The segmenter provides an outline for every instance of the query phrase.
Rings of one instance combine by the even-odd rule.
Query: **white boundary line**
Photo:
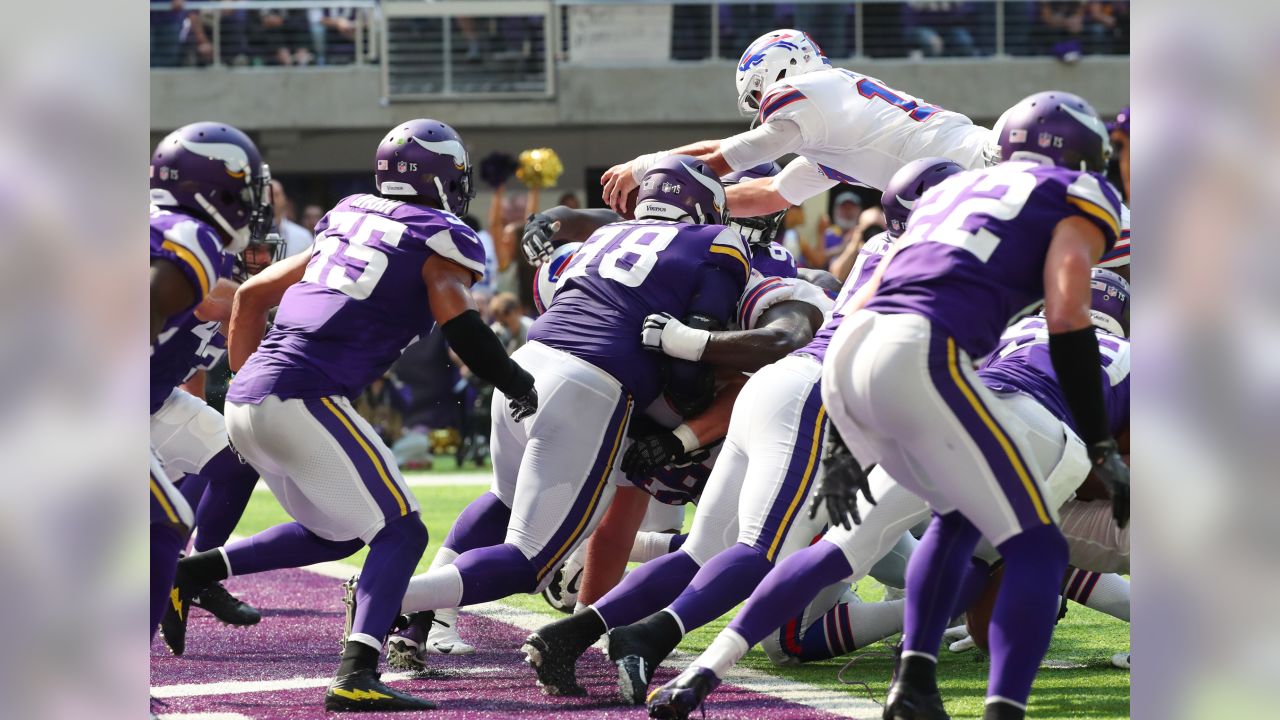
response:
[[[858,697],[851,692],[840,692],[796,680],[775,676],[738,665],[725,678],[726,682],[751,691],[842,717],[867,719],[880,717],[883,708],[869,700]],[[251,693],[327,686],[330,677],[317,678],[298,678],[270,681],[234,681],[160,686],[152,687],[151,695],[162,698]],[[464,612],[532,631],[546,624],[549,619],[544,615],[497,601],[465,608]],[[355,566],[339,562],[327,562],[301,568],[337,580],[346,580],[359,570]],[[173,716],[182,720],[239,720],[242,716],[232,714],[186,715]],[[670,658],[676,665],[685,666],[694,659],[693,654],[677,651]],[[411,676],[405,673],[384,673],[383,679],[389,681],[405,679]]]

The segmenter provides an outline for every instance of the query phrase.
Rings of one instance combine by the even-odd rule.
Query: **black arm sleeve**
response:
[[[534,384],[534,379],[529,373],[509,358],[503,346],[489,327],[485,325],[477,310],[468,310],[441,325],[441,329],[451,348],[476,376],[491,383],[509,397],[519,397],[527,394]]]
[[[1103,393],[1100,353],[1095,332],[1091,326],[1065,333],[1050,334],[1049,347],[1052,364],[1081,438],[1090,447],[1111,438]]]

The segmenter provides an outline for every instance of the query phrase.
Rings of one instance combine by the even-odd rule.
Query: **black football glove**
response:
[[[549,260],[555,249],[552,238],[560,227],[559,221],[554,221],[543,213],[538,213],[529,216],[520,245],[522,252],[529,263],[536,267]]]
[[[826,504],[830,524],[833,528],[838,525],[850,530],[862,521],[857,506],[857,494],[860,489],[868,502],[874,506],[875,500],[871,494],[867,475],[857,459],[853,457],[833,424],[828,424],[824,452],[821,463],[822,477],[816,489],[809,513],[811,520],[816,517],[822,505]]]
[[[673,463],[679,457],[685,453],[682,441],[669,431],[636,438],[624,455],[620,467],[624,474],[646,476],[655,470]]]
[[[1128,524],[1130,516],[1130,492],[1129,467],[1124,463],[1115,440],[1108,440],[1096,443],[1089,447],[1089,454],[1092,470],[1111,495],[1113,515],[1120,528],[1125,528]]]
[[[539,402],[533,377],[524,369],[517,366],[517,381],[522,385],[526,385],[528,389],[522,393],[508,392],[508,404],[514,421],[519,422],[537,412]],[[508,385],[508,390],[512,389]]]

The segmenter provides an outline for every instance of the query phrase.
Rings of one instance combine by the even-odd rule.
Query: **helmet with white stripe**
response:
[[[636,219],[656,218],[702,225],[727,223],[728,217],[725,191],[718,176],[703,162],[687,155],[671,155],[661,160],[645,173],[639,186],[635,211]]]
[[[758,112],[762,93],[770,85],[784,77],[794,77],[811,71],[830,67],[830,63],[817,44],[807,33],[793,29],[780,29],[766,33],[751,43],[739,60],[735,79],[738,96],[738,108],[743,115],[753,116]]]

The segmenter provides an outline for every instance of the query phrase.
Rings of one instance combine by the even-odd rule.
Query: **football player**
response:
[[[494,480],[491,489],[463,510],[428,572],[411,580],[402,604],[406,612],[448,609],[541,590],[553,578],[553,572],[595,528],[623,477],[616,465],[625,452],[627,429],[634,406],[646,407],[663,393],[683,416],[694,415],[709,403],[714,388],[710,370],[691,362],[671,361],[644,351],[637,331],[648,314],[666,312],[701,327],[724,328],[729,321],[750,273],[749,252],[736,232],[722,225],[726,217],[725,192],[714,172],[692,158],[673,156],[656,165],[643,181],[634,220],[608,224],[595,231],[576,253],[562,274],[551,306],[534,323],[527,343],[513,355],[535,376],[538,393],[548,399],[544,407],[524,424],[507,416],[495,417],[492,438]],[[414,617],[421,638],[432,621],[429,613]]]
[[[1051,364],[1045,318],[1037,315],[1018,322],[1004,333],[996,350],[982,364],[977,374],[1030,428],[1039,428],[1036,455],[1056,464],[1046,475],[1046,490],[1052,504],[1070,496],[1059,510],[1071,566],[1062,580],[1062,596],[1128,622],[1129,618],[1128,581],[1116,574],[1129,572],[1128,528],[1118,528],[1105,492],[1084,479],[1083,446],[1076,437],[1072,420]],[[866,645],[900,630],[900,604],[897,630],[876,604],[862,604],[854,597],[838,598],[848,585],[841,582],[823,593],[799,616],[761,641],[772,660],[782,665],[837,656]],[[1123,452],[1128,452],[1130,343],[1126,340],[1128,284],[1109,270],[1093,268],[1091,315],[1100,348],[1106,407],[1111,430]],[[857,582],[867,571],[883,571],[879,561],[894,533],[928,519],[928,505],[896,484],[878,467],[868,479],[877,505],[867,508],[861,524],[848,533],[834,529],[824,541],[840,545],[852,569],[851,581]],[[984,589],[999,554],[988,546],[978,551],[958,594],[955,615],[965,611]],[[759,605],[753,604],[737,622],[754,627]],[[820,582],[820,578],[790,573],[789,582]],[[982,622],[970,615],[968,623]]]
[[[469,158],[459,134],[443,122],[419,118],[393,127],[376,149],[375,194],[356,194],[343,199],[322,219],[312,252],[284,260],[246,282],[236,293],[228,344],[231,367],[238,371],[227,394],[227,427],[236,450],[257,469],[294,521],[212,551],[194,554],[180,563],[176,586],[183,598],[224,577],[345,558],[368,543],[369,551],[357,586],[350,597],[341,664],[324,697],[329,711],[401,711],[433,708],[433,703],[394,690],[381,682],[376,669],[384,637],[392,630],[406,585],[428,542],[417,501],[400,474],[392,452],[347,400],[386,371],[407,346],[439,325],[451,348],[476,375],[500,388],[510,412],[499,412],[517,423],[537,411],[538,399],[531,374],[510,359],[475,307],[468,288],[484,273],[484,248],[477,237],[459,218],[473,196]],[[268,309],[279,304],[274,327],[263,339]]]
[[[798,204],[842,182],[861,184],[883,190],[894,173],[906,163],[924,157],[943,156],[968,169],[984,167],[990,160],[991,130],[973,124],[968,117],[927,103],[888,86],[878,80],[847,69],[833,67],[807,33],[785,28],[762,35],[747,48],[738,64],[736,78],[739,111],[755,117],[759,126],[728,139],[703,141],[672,150],[648,154],[608,169],[602,177],[604,201],[616,209],[622,207],[647,167],[671,152],[698,156],[720,175],[742,170],[793,153],[801,156],[776,176],[745,181],[729,189],[729,198],[736,212],[745,216],[768,215]]]
[[[1089,316],[1090,268],[1119,237],[1120,201],[1100,173],[1105,167],[1110,144],[1102,121],[1086,102],[1068,93],[1048,92],[1026,98],[1003,116],[998,141],[1003,162],[994,168],[957,174],[924,195],[912,213],[910,227],[880,263],[870,281],[852,299],[824,361],[823,398],[847,450],[833,452],[816,498],[837,516],[856,518],[858,490],[869,493],[860,463],[877,462],[899,483],[927,501],[935,514],[908,568],[903,648],[884,710],[887,718],[946,718],[936,683],[936,654],[972,551],[983,536],[1000,552],[1006,572],[990,625],[992,668],[984,717],[994,720],[1023,718],[1031,684],[1049,641],[1069,552],[1044,490],[1045,466],[1029,462],[1037,450],[1028,426],[979,381],[969,360],[994,351],[1009,319],[1044,301],[1050,360],[1091,464],[1112,499],[1113,513],[1122,525],[1128,520],[1128,473],[1112,436],[1103,392],[1098,341]],[[656,717],[684,717],[716,685],[725,668],[719,660],[742,655],[745,641],[733,623],[700,661],[655,693],[649,707]],[[819,543],[806,561],[830,579],[848,576],[851,565],[834,543]],[[807,603],[814,590],[770,577],[757,591]]]
[[[271,222],[270,173],[253,142],[240,130],[222,123],[202,122],[182,127],[162,139],[150,159],[150,399],[152,452],[163,468],[152,472],[152,573],[152,630],[161,621],[177,558],[191,526],[190,504],[174,492],[170,480],[187,476],[183,484],[194,502],[209,483],[208,502],[200,504],[194,518],[201,528],[196,547],[222,545],[238,520],[258,475],[229,449],[223,418],[213,408],[178,387],[202,364],[216,358],[222,344],[217,320],[201,315],[201,309],[226,307],[214,297],[232,275],[239,255],[254,241],[262,241]],[[232,597],[220,584],[214,582],[190,600],[226,622],[239,625],[254,624],[260,617],[256,610]],[[175,654],[183,654],[184,640],[167,632],[164,639]],[[186,614],[186,605],[175,605],[169,612]]]

